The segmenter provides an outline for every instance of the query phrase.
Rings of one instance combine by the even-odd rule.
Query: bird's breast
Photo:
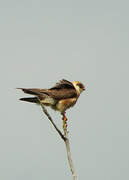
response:
[[[66,109],[70,108],[70,107],[74,106],[77,100],[77,98],[71,98],[67,99],[63,99],[59,101],[56,105],[57,110],[61,112],[62,113],[66,111]]]

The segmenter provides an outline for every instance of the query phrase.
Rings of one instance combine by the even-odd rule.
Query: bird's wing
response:
[[[57,99],[57,100],[70,98],[77,97],[77,94],[74,86],[71,82],[64,79],[63,79],[57,83],[56,84],[55,86],[47,90],[47,92],[49,95],[55,99]]]
[[[60,80],[57,84],[56,82],[56,85],[49,89],[61,89],[65,88],[70,89],[75,89],[73,84],[71,82],[64,79]]]
[[[24,93],[35,95],[40,97],[41,98],[43,97],[44,99],[44,95],[45,96],[49,97],[48,96],[57,100],[70,98],[77,97],[77,94],[75,89],[72,83],[68,81],[63,79],[64,80],[59,81],[61,82],[55,83],[57,84],[53,87],[49,89],[32,89],[18,88],[24,91]]]
[[[19,88],[25,92],[23,93],[25,93],[37,96],[41,99],[43,98],[44,99],[45,97],[49,97],[53,98],[57,100],[70,98],[77,97],[77,94],[75,89],[66,88],[50,89],[31,89]]]
[[[53,98],[57,100],[65,99],[77,97],[77,94],[75,89],[69,89],[71,88],[66,89],[68,88],[63,88],[59,89],[51,89],[47,91],[47,94]]]

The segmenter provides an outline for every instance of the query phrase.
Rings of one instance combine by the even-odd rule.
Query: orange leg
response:
[[[63,126],[64,134],[66,134],[67,128],[67,116],[66,118],[65,113],[61,114],[63,115],[63,119],[62,117],[63,122]]]

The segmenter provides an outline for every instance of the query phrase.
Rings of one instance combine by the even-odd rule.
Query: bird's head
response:
[[[81,95],[79,94],[85,90],[85,86],[80,82],[78,81],[74,81],[72,82],[78,94]]]

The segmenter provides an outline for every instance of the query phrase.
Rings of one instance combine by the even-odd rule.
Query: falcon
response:
[[[75,105],[80,95],[85,89],[85,87],[81,82],[77,81],[70,82],[70,81],[63,79],[60,82],[56,83],[57,84],[53,87],[49,89],[35,89],[17,88],[20,89],[25,93],[28,94],[35,96],[34,97],[30,97],[20,98],[21,101],[25,101],[27,102],[39,104],[44,104],[42,105],[48,106],[55,110],[59,111],[63,116],[63,120],[67,119],[66,118],[65,114],[66,110]]]

